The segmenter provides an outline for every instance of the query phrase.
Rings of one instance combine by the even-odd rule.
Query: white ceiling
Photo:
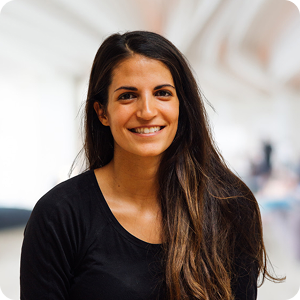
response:
[[[50,67],[77,77],[87,73],[97,49],[104,38],[113,32],[131,30],[148,30],[157,32],[166,36],[188,57],[195,69],[205,66],[217,66],[227,74],[261,90],[267,90],[279,83],[287,88],[300,91],[300,22],[299,11],[293,3],[283,0],[253,0],[249,1],[233,0],[99,0],[15,0],[5,4],[0,16],[0,58],[2,66],[7,61],[14,61],[19,64],[29,64],[33,67]]]

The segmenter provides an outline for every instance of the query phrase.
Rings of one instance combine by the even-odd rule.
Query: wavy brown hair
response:
[[[180,104],[178,128],[174,141],[164,153],[158,172],[160,187],[158,197],[161,203],[164,244],[164,258],[166,298],[174,300],[190,299],[231,300],[236,299],[233,290],[238,289],[238,279],[242,276],[249,276],[249,284],[256,287],[258,274],[262,275],[262,283],[266,277],[272,280],[278,280],[268,273],[266,265],[267,257],[263,240],[262,226],[259,208],[255,198],[247,186],[229,170],[214,144],[209,128],[202,97],[188,63],[178,49],[169,41],[158,34],[142,31],[136,31],[123,34],[114,34],[108,37],[99,48],[92,67],[85,110],[85,139],[84,148],[88,169],[96,169],[109,163],[113,157],[114,149],[113,137],[108,127],[101,125],[93,107],[95,100],[106,108],[108,97],[108,88],[111,83],[112,70],[123,60],[137,54],[163,62],[171,72]]]

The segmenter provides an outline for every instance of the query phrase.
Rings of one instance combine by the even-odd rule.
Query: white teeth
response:
[[[161,127],[159,126],[155,126],[157,127],[152,127],[148,128],[150,127],[142,128],[137,128],[133,129],[133,131],[138,133],[143,134],[153,133],[159,131]]]

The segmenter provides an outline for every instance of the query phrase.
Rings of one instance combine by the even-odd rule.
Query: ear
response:
[[[97,102],[96,103],[95,101],[93,106],[98,117],[98,118],[103,125],[105,126],[109,126],[109,122],[104,109],[102,105]]]

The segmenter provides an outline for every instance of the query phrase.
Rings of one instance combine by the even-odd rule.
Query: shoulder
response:
[[[50,209],[56,206],[63,206],[72,203],[72,205],[76,205],[76,204],[84,199],[88,199],[91,193],[95,188],[95,183],[93,179],[93,175],[92,171],[88,171],[78,175],[65,181],[60,183],[47,192],[45,195],[40,198],[35,207],[37,209],[42,207],[46,207]]]
[[[67,180],[59,184],[46,193],[36,204],[32,212],[29,223],[34,221],[40,223],[50,223],[54,222],[63,224],[70,223],[87,222],[84,220],[89,220],[99,212],[99,197],[102,196],[96,181],[93,171],[88,171]]]
[[[60,183],[51,189],[45,196],[52,195],[60,194],[61,195],[68,195],[72,196],[72,195],[84,192],[88,190],[89,190],[90,186],[92,186],[94,182],[94,176],[93,171],[87,171],[85,172],[80,174]]]

